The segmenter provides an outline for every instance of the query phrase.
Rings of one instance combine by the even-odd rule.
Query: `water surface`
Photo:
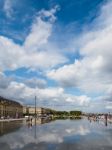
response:
[[[105,122],[101,121],[98,122],[90,121],[86,119],[82,119],[80,120],[57,120],[49,122],[48,120],[41,120],[37,121],[37,125],[29,123],[21,122],[22,121],[4,123],[0,123],[0,150],[112,150],[112,124],[106,124]]]

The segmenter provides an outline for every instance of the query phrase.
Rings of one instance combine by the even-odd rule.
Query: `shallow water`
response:
[[[32,124],[19,121],[16,122],[0,123],[0,150],[112,150],[112,124],[106,124],[105,122],[101,121],[98,122],[90,121],[86,119],[83,119],[79,120],[57,120],[49,122],[48,120],[38,120],[36,125],[32,125]]]

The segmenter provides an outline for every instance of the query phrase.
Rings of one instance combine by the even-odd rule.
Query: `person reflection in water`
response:
[[[105,114],[105,126],[109,125],[107,123],[108,114]]]
[[[30,121],[28,124],[28,128],[31,129],[32,129],[32,123]]]

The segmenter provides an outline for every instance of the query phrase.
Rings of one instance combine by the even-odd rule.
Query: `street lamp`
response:
[[[35,119],[36,117],[36,95],[35,97]]]

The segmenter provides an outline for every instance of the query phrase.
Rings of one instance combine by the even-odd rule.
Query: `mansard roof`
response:
[[[16,105],[22,106],[20,103],[13,100],[8,99],[1,96],[0,97],[0,103],[1,101],[5,103],[5,102],[11,104],[9,103]]]

